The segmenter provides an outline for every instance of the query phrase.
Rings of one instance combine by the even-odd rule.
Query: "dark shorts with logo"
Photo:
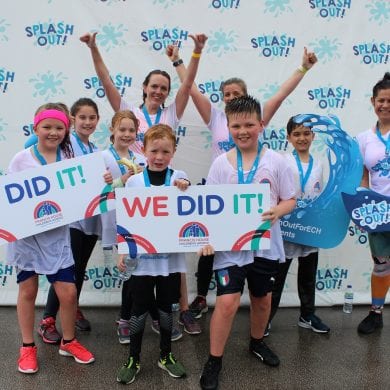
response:
[[[242,293],[245,285],[245,280],[247,280],[249,292],[255,297],[261,297],[266,295],[271,292],[275,277],[278,271],[278,266],[279,262],[276,260],[271,260],[259,257],[255,257],[253,263],[241,267],[239,266],[231,266],[223,269],[215,270],[215,278],[217,286],[217,296],[227,294]]]

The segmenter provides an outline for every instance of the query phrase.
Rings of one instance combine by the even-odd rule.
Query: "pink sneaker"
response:
[[[20,356],[18,360],[18,371],[27,374],[32,374],[37,372],[38,370],[37,353],[37,347],[35,346],[33,347],[21,347],[20,350]]]
[[[69,343],[65,344],[64,345],[62,340],[59,351],[59,354],[63,356],[72,356],[75,360],[77,362],[83,364],[87,364],[91,363],[95,361],[94,355],[83,346],[75,339]]]

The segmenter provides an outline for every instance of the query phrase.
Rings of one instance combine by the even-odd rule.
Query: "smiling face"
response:
[[[35,133],[38,138],[38,144],[42,150],[51,151],[56,150],[61,143],[64,139],[67,133],[67,129],[65,125],[61,120],[49,118],[46,118],[38,123],[35,129]]]
[[[74,124],[74,128],[76,132],[79,136],[82,141],[87,142],[90,136],[95,130],[98,123],[99,117],[94,108],[90,106],[85,105],[80,107],[74,117],[72,117]]]
[[[287,137],[288,140],[292,145],[298,153],[305,153],[309,151],[311,145],[314,138],[314,134],[312,130],[308,127],[302,125],[298,125],[300,126],[295,127]]]
[[[383,89],[379,90],[376,96],[371,98],[371,102],[378,119],[381,123],[388,124],[390,123],[390,88],[386,88],[388,89]]]
[[[160,138],[155,138],[148,141],[144,147],[143,151],[147,160],[149,170],[154,171],[162,171],[166,169],[174,155],[175,150],[175,146],[171,139],[165,137]]]
[[[116,125],[110,129],[112,131],[114,147],[119,150],[122,149],[126,149],[135,142],[137,133],[137,129],[135,124],[133,120],[129,118],[125,117],[116,122]]]
[[[148,105],[159,106],[163,104],[168,97],[170,88],[169,81],[166,77],[160,74],[152,74],[147,84],[143,88],[144,94],[146,95],[145,102]]]
[[[258,141],[259,135],[263,129],[263,122],[259,119],[257,114],[253,112],[254,113],[242,113],[232,114],[228,116],[228,124],[229,130],[234,142],[239,149],[243,151],[252,151],[257,150],[258,146]]]
[[[232,100],[233,99],[245,95],[245,91],[243,89],[239,84],[233,83],[232,84],[228,84],[223,87],[223,100],[225,104]]]

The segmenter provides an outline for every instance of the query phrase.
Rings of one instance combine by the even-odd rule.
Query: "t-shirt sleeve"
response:
[[[120,106],[120,111],[126,110],[130,110],[130,111],[134,112],[136,107],[132,104],[127,102],[122,98],[121,97]]]
[[[296,191],[293,172],[291,168],[285,159],[279,156],[280,171],[279,180],[279,198],[282,200],[286,200],[291,199],[296,197]]]
[[[179,124],[179,118],[177,118],[176,107],[176,103],[174,102],[164,109],[164,121],[163,123],[167,124],[172,127],[173,130],[176,130]]]
[[[206,185],[211,185],[222,184],[223,182],[221,179],[222,160],[225,156],[226,155],[222,155],[215,159],[210,168],[208,174],[206,181]]]

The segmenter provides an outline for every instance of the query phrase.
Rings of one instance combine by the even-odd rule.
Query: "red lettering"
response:
[[[150,205],[151,199],[151,197],[147,197],[146,200],[145,205],[143,205],[139,197],[135,197],[132,204],[130,205],[127,198],[123,198],[122,201],[129,217],[133,217],[137,209],[139,210],[141,216],[144,217],[146,216]]]
[[[167,204],[163,201],[167,201],[169,197],[165,196],[159,196],[153,198],[153,212],[154,216],[167,216],[170,214],[166,211],[160,211],[160,209],[165,209],[167,208]]]

